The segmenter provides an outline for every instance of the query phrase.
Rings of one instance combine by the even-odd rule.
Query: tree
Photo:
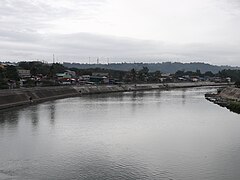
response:
[[[196,71],[196,75],[198,76],[202,76],[201,72],[198,68]]]
[[[185,74],[184,70],[178,70],[175,74],[176,77],[180,77],[185,75]]]
[[[30,70],[30,73],[35,76],[39,74],[42,74],[44,76],[48,75],[50,71],[50,67],[49,65],[39,61],[25,62],[24,60],[23,62],[19,62],[18,65],[21,68],[26,70]]]
[[[149,73],[148,77],[148,81],[151,82],[159,82],[159,81],[161,77],[161,72],[159,71],[155,71],[157,72]]]
[[[146,79],[148,76],[149,69],[147,67],[143,67],[138,73],[138,77],[140,81],[146,81]]]
[[[62,65],[58,63],[53,63],[50,68],[49,75],[50,78],[53,78],[56,74],[57,73],[64,73],[67,68]]]
[[[0,81],[3,81],[5,79],[6,75],[6,73],[4,69],[2,68],[0,68]]]
[[[119,81],[123,81],[123,78],[125,73],[121,71],[118,73],[118,77]]]
[[[53,63],[52,66],[56,73],[64,73],[67,68],[62,65],[63,64],[57,63]]]
[[[11,79],[9,80],[14,80],[18,81],[20,79],[16,68],[15,66],[7,66],[6,69],[6,78]]]
[[[228,70],[230,69],[226,70],[219,71],[218,76],[222,77],[220,78],[225,78],[229,77],[233,80],[231,81],[236,81],[234,82],[239,81],[240,81],[240,70]]]
[[[235,84],[236,87],[239,88],[240,88],[240,81],[237,81]]]
[[[133,69],[135,68],[131,69],[130,74],[132,82],[136,82],[136,74],[137,74],[135,69]]]
[[[208,71],[203,74],[205,75],[203,76],[214,77],[214,74],[210,71]]]
[[[148,67],[143,67],[142,70],[139,71],[142,71],[143,74],[147,75],[149,71]]]

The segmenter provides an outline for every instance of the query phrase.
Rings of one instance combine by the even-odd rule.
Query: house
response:
[[[83,75],[79,77],[79,80],[84,81],[89,81],[90,79],[90,75]]]
[[[167,78],[171,77],[171,74],[169,73],[162,73],[161,76],[163,78]]]
[[[68,70],[64,71],[69,74],[69,76],[70,74],[72,78],[75,78],[76,76],[76,72],[74,71]]]
[[[109,73],[104,73],[94,72],[96,73],[92,73],[92,76],[105,77],[109,77]]]
[[[193,82],[198,82],[199,80],[200,79],[196,77],[192,77],[191,80]]]
[[[101,73],[95,72],[97,73],[92,73],[92,76],[90,76],[90,80],[88,81],[93,82],[97,84],[109,84],[109,74],[107,73]]]
[[[231,82],[231,78],[229,77],[227,77],[226,80],[229,84]]]
[[[18,74],[20,78],[27,78],[31,77],[31,75],[30,70],[20,69],[16,70],[18,71]]]
[[[0,64],[0,69],[4,69],[5,68],[4,64]]]
[[[90,82],[93,82],[97,84],[109,84],[109,78],[104,76],[103,77],[97,76],[90,76]]]
[[[63,72],[65,73],[57,73],[56,75],[59,80],[62,79],[63,79],[70,78],[68,79],[72,78],[71,74],[67,72]]]
[[[218,83],[222,82],[222,81],[221,77],[215,77],[211,80],[214,82]]]
[[[178,79],[177,77],[178,81],[186,81],[188,80],[182,77],[178,77]]]
[[[56,75],[59,82],[59,83],[64,85],[71,84],[71,75],[67,72],[63,72],[65,73],[57,73]]]
[[[160,82],[164,83],[165,82],[172,82],[173,80],[172,75],[169,73],[163,73],[162,75],[161,73],[161,78],[159,78]]]

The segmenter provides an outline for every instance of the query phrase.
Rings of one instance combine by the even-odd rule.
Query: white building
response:
[[[16,70],[18,71],[18,75],[22,78],[26,78],[31,77],[31,75],[30,70],[20,69]]]

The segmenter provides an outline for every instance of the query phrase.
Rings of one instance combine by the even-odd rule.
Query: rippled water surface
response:
[[[58,100],[21,108],[0,112],[0,179],[35,180],[100,179],[136,179],[209,180],[240,180],[240,116],[205,100],[204,93],[216,89],[206,88],[194,88],[192,89],[181,89],[166,91],[132,92],[116,94],[109,94],[88,96]]]

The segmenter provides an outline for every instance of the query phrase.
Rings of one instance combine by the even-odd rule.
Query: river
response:
[[[0,112],[0,179],[7,180],[49,180],[86,179],[92,180],[97,179],[111,180],[116,179],[130,179],[197,180],[238,180],[240,176],[240,116],[208,101],[203,97],[206,92],[215,92],[216,88],[204,87],[206,88],[197,88],[179,89],[167,91],[151,91],[104,94],[62,99]]]

